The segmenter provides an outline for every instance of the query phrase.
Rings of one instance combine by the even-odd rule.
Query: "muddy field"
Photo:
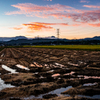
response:
[[[81,51],[75,50],[67,50],[55,49],[25,48],[4,48],[0,53],[0,100],[47,100],[45,99],[52,100],[100,100],[100,51],[85,51],[79,50]]]

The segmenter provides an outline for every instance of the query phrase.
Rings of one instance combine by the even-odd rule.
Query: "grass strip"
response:
[[[44,48],[57,49],[64,49],[77,50],[87,50],[100,51],[100,45],[39,45],[35,46],[22,46],[25,47],[40,48]]]

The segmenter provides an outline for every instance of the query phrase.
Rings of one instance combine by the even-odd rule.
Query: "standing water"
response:
[[[2,65],[2,68],[12,73],[17,73],[16,70],[10,68],[5,65]]]
[[[57,94],[58,96],[62,94],[61,93],[73,87],[71,86],[67,86],[69,87],[56,89],[47,93],[36,96],[33,96],[33,95],[29,97],[24,98],[24,100],[29,100],[35,98],[33,99],[42,98],[44,95],[49,94]]]
[[[3,80],[0,78],[0,91],[6,88],[11,88],[16,87],[10,84],[5,84]]]

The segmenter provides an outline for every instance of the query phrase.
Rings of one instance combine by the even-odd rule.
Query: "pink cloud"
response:
[[[30,3],[18,3],[20,4],[13,5],[11,6],[19,9],[18,11],[6,12],[6,15],[11,15],[16,14],[14,15],[19,14],[25,14],[26,16],[30,16],[35,17],[33,16],[40,17],[44,17],[45,19],[46,15],[45,17],[44,15],[52,13],[64,12],[68,13],[66,12],[77,13],[81,13],[85,10],[79,10],[69,6],[63,5],[58,4],[52,5],[41,6]]]
[[[99,9],[95,10],[82,10],[76,9],[72,7],[64,5],[57,4],[53,5],[51,5],[41,6],[30,3],[18,3],[20,4],[12,5],[12,6],[19,9],[18,11],[8,12],[7,11],[6,15],[21,14],[25,14],[26,16],[30,16],[35,17],[33,16],[44,18],[53,17],[58,19],[69,18],[73,20],[75,22],[86,22],[84,23],[89,22],[93,22],[100,21],[100,11],[99,6],[84,5],[84,7],[91,7],[96,8],[96,7]]]
[[[100,8],[100,6],[90,5],[85,5],[82,7],[93,8]]]
[[[81,26],[81,24],[74,24],[71,26]]]
[[[100,27],[100,23],[95,23],[97,24],[87,24],[94,27]]]
[[[31,14],[31,15],[35,14],[39,14],[41,12],[45,13],[48,12],[57,12],[64,11],[68,11],[68,12],[72,10],[70,9],[74,9],[73,8],[69,6],[63,5],[58,4],[52,5],[41,6],[30,3],[20,3],[16,5],[11,5],[14,7],[19,9],[19,11],[7,12],[6,15],[19,14],[24,14],[28,15]]]
[[[80,3],[89,3],[91,1],[85,0],[80,0]]]
[[[52,16],[58,18],[70,18],[75,22],[93,22],[100,21],[100,10],[93,10],[95,11],[91,11],[80,13],[53,13],[46,16]]]
[[[46,1],[53,1],[51,0],[43,0]]]

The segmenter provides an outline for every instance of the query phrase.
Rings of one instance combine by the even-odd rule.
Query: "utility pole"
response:
[[[59,45],[59,37],[60,33],[59,35],[59,29],[57,29],[57,45]]]
[[[59,29],[57,29],[57,36],[58,40],[59,38],[60,33],[59,35]]]

